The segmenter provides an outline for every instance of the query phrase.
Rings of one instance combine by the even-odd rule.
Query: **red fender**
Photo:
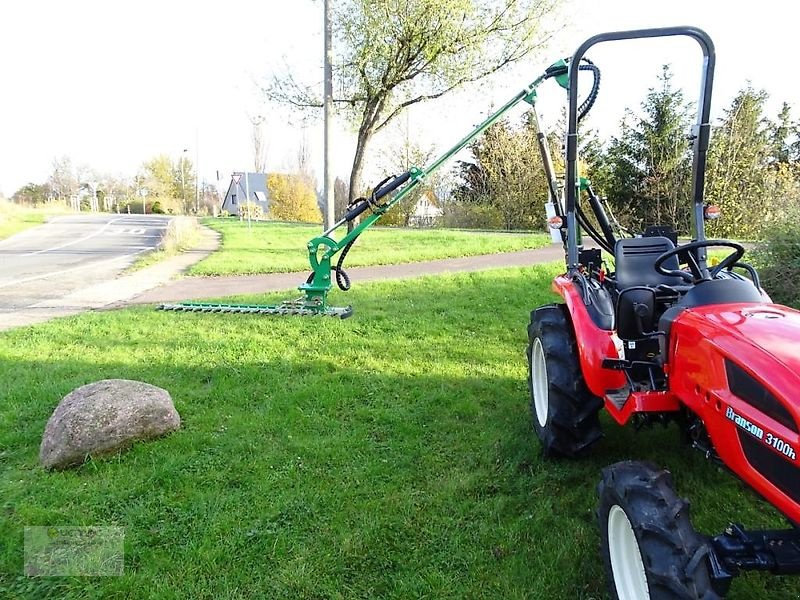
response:
[[[794,522],[800,522],[800,399],[800,354],[796,348],[800,339],[800,312],[774,304],[728,304],[704,306],[685,310],[674,321],[670,334],[670,390],[703,421],[716,452],[728,467]],[[743,398],[732,392],[726,361],[734,364],[755,389],[755,398]]]
[[[584,304],[579,291],[570,279],[566,275],[555,277],[553,284],[553,290],[563,298],[569,312],[578,346],[580,363],[583,375],[587,385],[591,392],[597,396],[604,398],[606,390],[619,388],[625,385],[626,381],[624,375],[620,372],[602,368],[602,359],[607,358],[619,358],[617,350],[612,336],[613,332],[601,329],[593,322]]]

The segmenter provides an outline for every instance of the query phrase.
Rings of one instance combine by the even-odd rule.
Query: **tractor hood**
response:
[[[712,342],[722,347],[727,346],[724,338],[729,337],[738,340],[738,349],[748,345],[756,347],[795,374],[800,375],[800,311],[774,304],[729,304],[705,306],[691,309],[686,311],[714,326],[718,335],[713,335]],[[739,357],[744,361],[757,358],[751,355]]]

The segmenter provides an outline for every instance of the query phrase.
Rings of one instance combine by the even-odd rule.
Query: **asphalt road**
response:
[[[80,297],[81,293],[113,280],[141,254],[158,247],[171,217],[144,215],[76,215],[55,218],[46,224],[23,232],[0,242],[0,327],[13,324],[16,314],[40,312],[44,315],[53,309],[68,310],[73,303],[79,309],[83,302],[71,302],[72,298]]]

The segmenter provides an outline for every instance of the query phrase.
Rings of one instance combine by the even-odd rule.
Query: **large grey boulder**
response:
[[[119,379],[108,379],[89,384],[76,389],[62,399],[47,423],[40,448],[40,463],[47,469],[62,469],[83,463],[87,457],[111,453],[124,448],[136,441],[152,439],[178,429],[181,421],[168,392],[155,386],[142,382]]]

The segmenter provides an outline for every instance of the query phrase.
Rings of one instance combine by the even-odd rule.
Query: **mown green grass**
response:
[[[524,358],[529,309],[551,300],[549,281],[556,270],[552,265],[361,285],[333,300],[355,305],[356,314],[349,320],[161,313],[148,307],[86,314],[0,335],[0,598],[319,599],[323,598],[582,599],[606,598],[595,518],[595,488],[601,467],[627,457],[651,460],[672,469],[680,495],[690,496],[696,527],[718,533],[731,519],[764,529],[783,525],[773,510],[697,453],[680,446],[675,428],[637,432],[603,421],[607,436],[588,460],[543,462],[530,427]],[[106,377],[142,380],[169,389],[184,420],[180,432],[69,472],[47,473],[37,466],[38,446],[45,423],[60,398],[79,385]],[[105,578],[27,578],[23,576],[23,526],[110,525],[125,527],[125,575]],[[734,582],[730,599],[797,598],[800,580],[749,574]],[[274,301],[272,295],[245,300]]]
[[[190,269],[189,275],[224,275],[303,271],[309,269],[307,242],[321,233],[320,226],[294,224],[254,222],[250,224],[233,219],[207,219],[202,222],[222,233],[222,244],[219,250]],[[366,231],[351,248],[346,259],[346,266],[357,266],[394,264],[513,251],[542,247],[550,242],[546,234],[474,232],[451,230],[425,230],[374,228]]]
[[[45,207],[37,208],[33,208],[26,206],[18,205],[9,201],[0,199],[0,239],[4,239],[24,230],[44,223],[49,216],[69,213],[73,212],[66,205],[54,203]]]
[[[31,227],[44,223],[47,214],[39,210],[22,208],[0,200],[0,239],[4,239]]]

